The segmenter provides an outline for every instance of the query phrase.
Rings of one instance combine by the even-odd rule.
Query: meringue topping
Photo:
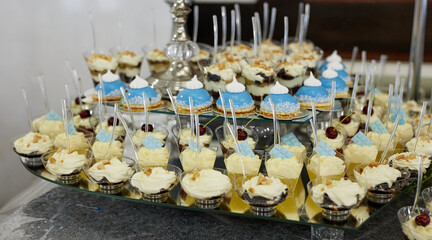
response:
[[[102,76],[102,80],[105,82],[112,82],[116,81],[120,79],[118,75],[114,74],[109,70]]]
[[[275,85],[270,89],[270,93],[273,94],[287,94],[289,92],[288,88],[282,85],[277,81],[276,81]]]
[[[245,86],[237,81],[236,77],[234,75],[232,82],[226,85],[226,89],[228,92],[235,93],[244,92],[245,90]]]
[[[317,80],[311,72],[310,75],[304,82],[304,85],[307,86],[321,86],[322,84],[318,79]]]
[[[196,74],[190,81],[186,82],[185,87],[188,89],[198,89],[203,88],[203,84],[198,80]]]
[[[141,76],[136,75],[134,79],[130,84],[130,88],[134,89],[138,89],[143,88],[148,86],[148,82],[140,77]]]

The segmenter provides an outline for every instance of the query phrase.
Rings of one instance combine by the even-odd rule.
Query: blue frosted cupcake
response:
[[[322,85],[321,81],[315,78],[311,72],[309,77],[303,82],[304,86],[299,89],[293,97],[299,102],[301,108],[312,108],[312,102],[315,102],[316,109],[329,109],[331,104],[330,97],[328,92]]]
[[[100,82],[95,89],[97,93],[101,89],[102,91],[103,97],[103,101],[120,101],[122,97],[121,91],[120,89],[122,86],[125,90],[127,89],[126,85],[122,82],[120,80],[119,76],[115,74],[114,75],[111,71],[107,71],[102,77],[103,85],[103,90]],[[97,95],[93,95],[93,100],[97,102],[98,101],[98,97]]]
[[[261,113],[266,117],[272,118],[273,116],[272,105],[271,107],[270,97],[275,105],[278,120],[279,119],[291,119],[298,115],[300,109],[300,105],[294,97],[289,94],[288,88],[282,85],[277,81],[275,85],[270,89],[270,94],[260,103]]]
[[[351,79],[351,77],[346,71],[344,68],[344,67],[341,62],[330,62],[327,66],[327,68],[333,69],[338,75],[338,77],[342,79],[346,83],[348,87],[353,87],[353,83]]]
[[[217,111],[223,114],[223,108],[222,104],[221,97],[223,97],[225,105],[227,112],[227,114],[231,114],[231,111],[229,103],[229,99],[232,99],[233,103],[234,110],[236,115],[248,115],[254,113],[255,110],[254,101],[249,93],[245,91],[245,86],[237,81],[235,75],[232,82],[226,85],[226,91],[221,94],[223,95],[219,97],[216,103]]]
[[[193,107],[194,113],[200,113],[210,111],[212,105],[213,99],[207,91],[203,89],[203,84],[198,80],[195,75],[191,80],[187,82],[184,90],[183,90],[177,95],[176,102],[177,109],[179,113],[190,114],[189,98],[191,95],[193,102]]]
[[[320,65],[319,71],[322,72],[328,68],[327,65],[332,62],[338,62],[342,64],[344,70],[345,69],[346,69],[345,65],[342,63],[342,59],[341,56],[338,55],[337,50],[334,50],[332,54],[326,58],[326,62],[325,60],[321,66]]]
[[[335,81],[336,85],[336,98],[344,98],[348,97],[348,89],[347,85],[344,80],[343,80],[339,77],[337,72],[330,68],[329,68],[324,71],[318,79],[322,82],[322,86],[330,93],[332,88],[332,82]]]
[[[163,103],[161,99],[161,95],[152,88],[148,86],[148,82],[137,75],[131,83],[130,85],[130,89],[126,94],[129,101],[130,105],[132,111],[144,111],[143,98],[143,91],[146,95],[146,101],[148,109],[154,109],[162,106]],[[122,103],[124,108],[128,108],[123,98]]]

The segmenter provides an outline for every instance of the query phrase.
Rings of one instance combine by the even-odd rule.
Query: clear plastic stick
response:
[[[33,131],[32,117],[31,112],[30,106],[26,92],[24,86],[22,89],[22,93],[26,106],[27,113],[30,129],[30,131]]]
[[[285,16],[284,19],[284,37],[283,44],[282,48],[283,46],[283,52],[285,56],[287,53],[287,48],[289,32],[289,20],[287,16]]]
[[[143,100],[144,113],[145,123],[145,135],[147,138],[148,134],[148,129],[149,119],[149,115],[147,99],[146,93],[143,90],[142,94]]]
[[[124,88],[122,87],[120,87],[120,88],[124,101],[126,104],[131,120],[132,124],[132,129],[134,133],[136,130],[135,122],[134,117],[130,104],[129,100]]]
[[[222,6],[221,9],[222,33],[222,48],[224,51],[226,47],[227,33],[227,18],[226,7],[224,6]]]
[[[126,137],[130,139],[132,147],[135,157],[136,160],[135,161],[136,163],[139,159],[138,152],[135,145],[132,141],[132,134],[129,129],[127,124],[123,117],[121,116],[120,112],[117,112],[117,116],[118,118],[121,122],[123,126],[126,131]],[[143,161],[142,163],[146,169],[146,165]]]
[[[166,90],[169,96],[172,106],[172,108],[175,114],[176,121],[178,125],[179,129],[179,133],[180,131],[181,133],[182,127],[179,114],[178,113],[175,102],[172,92],[171,92],[170,88],[167,88]]]
[[[102,90],[99,89],[98,92],[98,107],[99,117],[99,121],[101,124],[104,120],[104,109],[103,109],[104,107],[102,101]]]
[[[195,148],[196,156],[196,160],[198,160],[197,158],[199,150],[199,143],[200,145],[199,139],[200,135],[199,122],[199,115],[197,114],[194,115],[195,123],[195,128],[196,144],[196,150]]]
[[[70,149],[70,141],[68,129],[68,118],[67,114],[66,101],[65,99],[61,99],[62,114],[63,120],[64,129],[67,141],[67,149]]]
[[[268,2],[264,2],[263,5],[263,39],[267,39],[268,30],[269,18],[269,6]]]
[[[89,15],[90,25],[92,34],[93,46],[93,50],[96,50],[97,49],[96,40],[95,26],[94,21],[93,15],[91,11],[90,10]]]
[[[413,152],[417,151],[416,150],[417,144],[420,136],[420,132],[423,124],[423,120],[425,115],[427,104],[427,102],[423,102],[422,108],[420,116],[420,118],[417,129],[415,134],[415,138],[416,138]]]
[[[193,9],[194,14],[193,17],[194,15],[193,30],[193,41],[196,42],[197,42],[198,29],[199,23],[199,6],[197,5],[195,5]]]
[[[422,169],[423,159],[423,155],[419,155],[419,165],[418,172],[417,185],[416,190],[415,197],[413,205],[413,207],[411,208],[415,209],[417,205],[418,200],[419,198],[422,185],[423,173]]]
[[[278,137],[277,119],[277,114],[275,105],[271,97],[269,97],[269,101],[270,103],[272,108],[273,118],[274,138],[274,145],[277,144],[279,144]]]
[[[213,53],[213,57],[212,64],[215,64],[216,62],[217,53],[218,41],[218,29],[217,16],[215,15],[212,16],[213,20],[213,26],[214,40]]]
[[[354,46],[352,52],[351,60],[350,69],[350,74],[353,74],[354,69],[355,61],[357,57],[358,51],[358,47],[356,46]]]
[[[411,99],[412,90],[413,82],[413,74],[414,76],[413,71],[414,71],[413,68],[413,62],[409,62],[408,80],[407,92],[407,96],[406,99],[407,101]]]
[[[190,114],[190,121],[191,133],[191,137],[193,137],[194,133],[193,127],[194,125],[194,113],[193,104],[193,100],[192,96],[189,96],[189,100]]]
[[[298,42],[299,51],[301,51],[303,41],[304,29],[304,14],[301,14],[299,35]]]
[[[370,118],[372,114],[372,110],[373,102],[374,93],[373,90],[369,96],[369,100],[368,104],[367,115],[365,125],[364,134],[367,134],[370,121]]]
[[[303,29],[304,27],[303,34],[303,39],[306,39],[307,35],[309,22],[310,18],[310,4],[308,3],[306,4],[305,5],[305,11],[304,24]]]
[[[82,110],[82,102],[81,98],[82,94],[80,90],[78,79],[77,71],[71,67],[69,61],[67,60],[65,60],[65,64],[70,73],[72,78],[72,82],[76,93],[78,97],[80,107]]]
[[[393,84],[390,84],[389,86],[388,99],[388,103],[387,107],[386,116],[385,120],[386,126],[387,127],[389,119],[389,117],[391,109],[393,93]]]
[[[379,70],[378,75],[378,79],[377,79],[378,81],[377,86],[379,87],[384,75],[384,70],[387,59],[388,58],[387,55],[382,54],[381,56],[380,54]]]
[[[109,145],[108,148],[108,154],[110,157],[111,159],[110,149],[115,138],[115,132],[117,124],[117,119],[118,105],[119,104],[115,103],[114,108],[114,114],[113,118],[114,122],[113,120],[112,132]]]
[[[301,27],[300,24],[302,17],[301,15],[304,13],[304,3],[302,2],[299,3],[298,12],[298,18],[297,22],[296,35],[295,35],[297,40],[299,39],[300,31]]]
[[[72,101],[70,92],[68,84],[65,84],[66,98],[67,96],[66,100],[67,98],[67,106],[72,113]]]
[[[262,41],[261,25],[260,16],[258,12],[255,12],[254,15],[256,23],[257,37],[258,42],[258,46],[260,46]]]
[[[383,162],[385,157],[387,154],[391,144],[393,140],[398,126],[401,118],[401,113],[398,113],[397,117],[392,130],[388,141],[383,153],[382,154],[379,162],[381,163]]]
[[[230,51],[232,54],[232,50],[234,45],[235,36],[236,24],[235,18],[236,20],[236,15],[235,10],[231,10],[231,29],[230,46]]]
[[[361,76],[365,77],[363,76],[365,76],[366,66],[367,55],[366,51],[363,50],[361,53]]]
[[[275,27],[276,17],[277,9],[274,7],[272,7],[271,12],[271,17],[270,28],[269,33],[268,40],[272,41],[273,36]]]
[[[237,130],[238,129],[237,124],[235,111],[233,101],[230,97],[229,102],[233,120],[233,127],[235,131],[234,134],[236,138],[234,139],[238,139]]]
[[[335,104],[336,92],[336,83],[333,79],[332,83],[331,94],[331,100],[330,113],[329,111],[330,115],[329,126],[332,126],[333,117],[333,113]]]
[[[240,44],[241,42],[241,17],[240,8],[239,4],[235,4],[234,7],[235,11],[236,23],[237,41],[237,44]]]
[[[358,87],[359,81],[359,74],[356,74],[355,76],[354,87],[353,85],[352,95],[350,101],[349,109],[348,113],[351,113],[353,110],[355,104],[355,100]]]
[[[258,55],[258,41],[256,25],[257,25],[255,18],[255,17],[250,18],[252,19],[253,35],[253,49],[254,57],[256,58]]]
[[[50,111],[50,108],[47,94],[46,87],[43,74],[39,74],[38,77],[39,86],[41,90],[44,101],[45,111],[48,112]]]

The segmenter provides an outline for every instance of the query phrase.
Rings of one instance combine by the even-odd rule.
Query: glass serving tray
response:
[[[203,209],[195,207],[193,204],[194,199],[188,196],[181,188],[180,183],[169,193],[168,199],[165,203],[153,202],[143,200],[141,194],[137,191],[126,181],[123,191],[117,195],[111,195],[98,192],[98,185],[88,180],[84,173],[81,173],[81,181],[75,185],[66,185],[57,181],[55,177],[43,168],[43,166],[34,168],[28,166],[22,161],[25,168],[34,175],[45,180],[67,188],[102,196],[160,206],[212,213],[223,214],[235,216],[253,218],[297,224],[334,228],[346,230],[356,230],[375,215],[386,207],[390,203],[415,188],[414,184],[406,187],[396,196],[389,202],[384,205],[376,206],[368,203],[366,199],[362,202],[360,206],[352,210],[348,221],[342,224],[329,222],[323,219],[322,214],[322,209],[313,203],[304,187],[309,180],[304,167],[301,176],[296,185],[291,191],[288,198],[281,204],[277,208],[277,213],[273,216],[259,216],[251,214],[247,206],[239,197],[235,198],[229,192],[218,209]],[[424,181],[429,181],[432,177],[432,172],[430,168],[425,175]],[[170,164],[181,166],[177,158],[174,162],[170,160]],[[216,162],[220,164],[222,161],[219,156]],[[235,205],[236,212],[229,210]]]

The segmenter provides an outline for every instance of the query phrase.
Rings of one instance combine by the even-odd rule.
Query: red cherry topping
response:
[[[89,110],[82,110],[79,114],[82,119],[83,119],[91,117],[91,114]]]
[[[206,133],[206,127],[204,127],[204,126],[200,124],[199,127],[199,132],[200,136],[207,134]],[[194,134],[195,132],[195,127],[194,129]]]
[[[246,140],[248,136],[247,132],[241,129],[237,129],[238,139],[240,141]]]
[[[148,132],[153,132],[153,126],[150,124],[147,125],[148,129]],[[146,131],[146,124],[143,124],[141,127],[142,132],[143,131]]]
[[[362,110],[363,114],[367,115],[368,107],[369,106],[365,106],[365,108],[364,106]],[[372,116],[374,112],[373,107],[371,110],[371,116]]]
[[[336,139],[338,135],[338,131],[333,127],[328,127],[326,130],[326,136],[331,139]]]
[[[79,97],[76,97],[75,100],[75,104],[78,105],[79,105],[80,102]],[[82,96],[81,99],[85,98],[86,97]]]
[[[109,126],[113,126],[114,122],[114,117],[110,117],[107,122]],[[119,125],[119,119],[117,119],[116,126]]]
[[[339,118],[341,122],[341,123],[345,124],[349,124],[351,122],[351,118],[349,115],[348,117],[344,115],[343,115]]]
[[[430,222],[430,218],[428,214],[424,213],[419,215],[415,218],[415,223],[420,226],[426,227]]]

